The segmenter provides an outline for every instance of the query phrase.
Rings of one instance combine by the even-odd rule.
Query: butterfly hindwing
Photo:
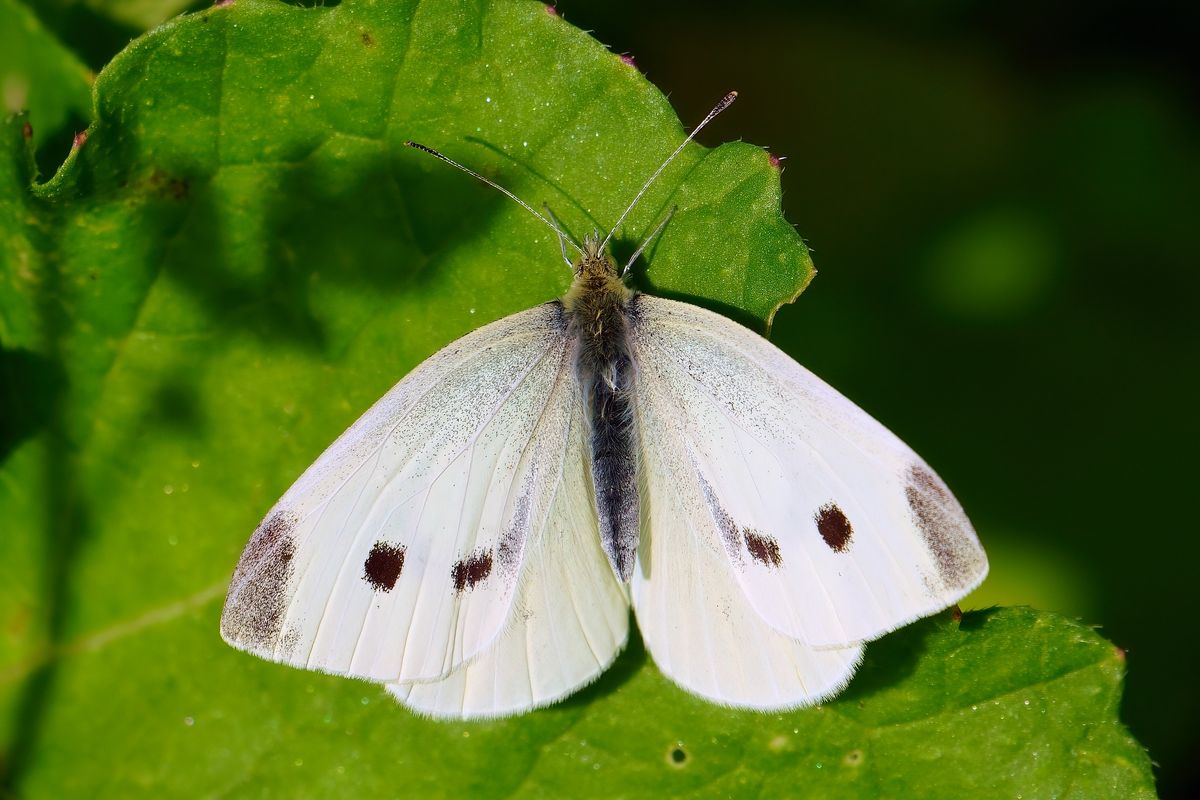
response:
[[[469,718],[498,716],[548,705],[594,680],[611,664],[627,639],[629,622],[628,597],[609,566],[601,542],[593,501],[588,491],[589,474],[585,458],[585,422],[581,406],[576,401],[570,428],[562,443],[565,453],[548,516],[531,533],[522,562],[514,610],[506,631],[487,652],[439,681],[388,685],[388,690],[409,708],[437,717]]]

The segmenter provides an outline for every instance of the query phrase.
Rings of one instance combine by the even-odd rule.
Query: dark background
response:
[[[992,575],[964,605],[1027,604],[1083,618],[1128,652],[1129,674],[1122,715],[1156,762],[1160,793],[1167,798],[1200,797],[1200,699],[1192,602],[1200,547],[1196,506],[1200,440],[1196,309],[1200,278],[1195,250],[1200,210],[1200,44],[1200,7],[1160,3],[904,2],[855,4],[853,12],[835,3],[561,1],[559,13],[637,63],[691,125],[729,88],[739,89],[740,101],[699,137],[708,145],[739,137],[785,157],[785,212],[811,247],[820,275],[797,303],[779,313],[773,338],[911,443],[949,482],[973,517],[991,557]],[[65,0],[31,2],[45,22],[97,71],[140,29]]]

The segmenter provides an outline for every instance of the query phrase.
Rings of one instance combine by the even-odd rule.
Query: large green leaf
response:
[[[376,687],[267,664],[225,647],[215,630],[224,584],[249,533],[270,504],[335,435],[418,361],[468,329],[560,294],[569,282],[553,234],[506,200],[400,143],[411,137],[447,151],[537,204],[545,200],[576,235],[611,224],[643,180],[684,135],[667,102],[639,73],[538,3],[344,2],[335,8],[302,8],[260,0],[237,0],[161,27],[128,47],[97,79],[95,124],[52,180],[36,186],[21,118],[6,121],[0,173],[0,339],[4,385],[0,477],[0,693],[7,787],[26,796],[377,795],[420,793],[651,795],[669,791],[860,796],[887,795],[1149,796],[1149,761],[1115,718],[1123,661],[1108,643],[1076,624],[1022,610],[921,623],[875,646],[849,693],[823,708],[770,717],[724,710],[687,696],[660,677],[636,643],[598,684],[557,708],[498,723],[451,725],[420,720],[397,707]],[[627,254],[671,205],[680,208],[639,279],[643,288],[699,300],[760,327],[812,277],[806,250],[779,212],[779,176],[763,150],[735,144],[686,150],[617,235],[617,252]]]

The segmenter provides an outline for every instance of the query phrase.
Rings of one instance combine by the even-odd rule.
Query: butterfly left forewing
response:
[[[962,509],[938,477],[893,434],[761,337],[723,317],[685,303],[640,295],[636,300],[633,338],[638,366],[639,408],[654,404],[673,411],[642,427],[645,451],[673,441],[685,465],[676,470],[679,480],[695,484],[707,515],[719,531],[725,565],[758,615],[776,630],[818,648],[840,647],[867,640],[952,604],[974,588],[986,574],[986,558]]]
[[[395,386],[309,468],[269,513],[245,549],[230,586],[221,623],[222,635],[233,645],[282,663],[380,681],[437,679],[489,649],[511,618],[523,548],[532,526],[546,515],[564,455],[562,440],[570,424],[575,387],[561,306],[549,303],[488,325],[443,348]]]

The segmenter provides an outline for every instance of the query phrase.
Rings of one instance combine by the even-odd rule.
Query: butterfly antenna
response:
[[[627,208],[621,215],[601,243],[600,250],[606,245],[649,188],[666,168],[708,123],[733,103],[737,96],[737,91],[731,91],[723,97],[711,111],[649,178],[643,185]]]
[[[431,147],[410,140],[403,142],[405,146],[414,148],[424,152],[468,174],[499,191],[517,203],[534,216],[557,233],[561,242],[565,241],[582,254],[582,249],[567,237],[560,228],[532,207],[509,190],[478,173],[452,159]]]
[[[628,273],[637,259],[647,247],[662,231],[670,221],[677,209],[677,206],[672,206],[665,218],[661,221],[651,234],[646,238],[629,259],[621,273],[622,277]]]
[[[564,235],[565,228],[553,212],[547,203],[543,203],[543,209],[547,216],[559,230],[559,240],[562,257],[568,267],[574,268],[574,264],[568,256],[566,250],[566,243],[569,241],[576,250],[582,253],[582,249],[573,240]]]

